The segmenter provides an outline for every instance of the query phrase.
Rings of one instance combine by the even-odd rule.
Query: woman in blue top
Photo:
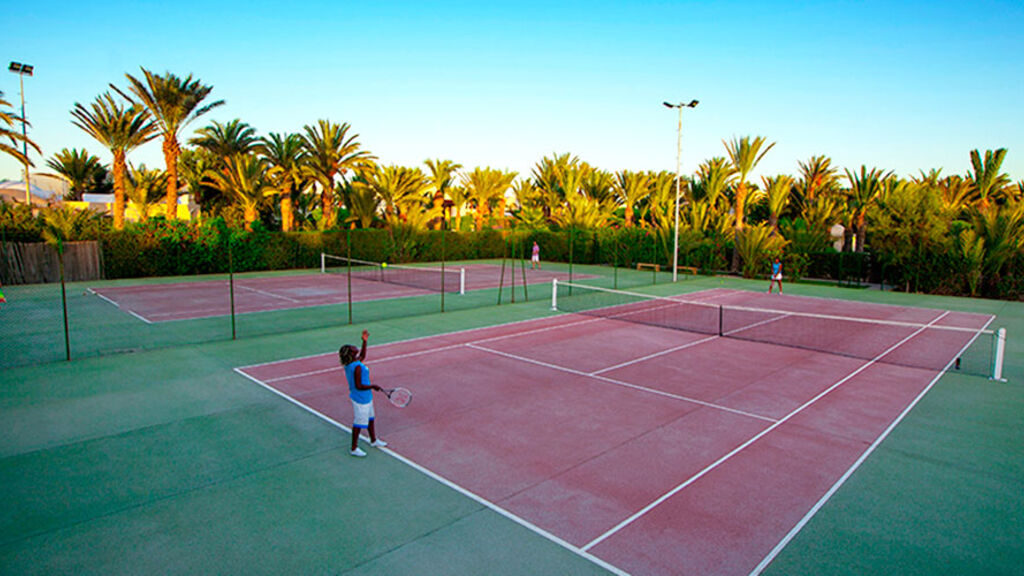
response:
[[[372,447],[385,447],[387,443],[377,438],[374,426],[375,419],[372,394],[372,390],[383,391],[382,387],[371,384],[369,370],[362,362],[365,358],[369,333],[365,329],[362,333],[362,346],[361,351],[352,345],[343,345],[339,350],[339,360],[344,367],[349,387],[349,396],[352,402],[354,415],[352,430],[350,455],[359,457],[363,457],[367,454],[358,447],[358,440],[363,427],[368,430]]]
[[[782,294],[782,265],[779,258],[775,258],[772,264],[771,278],[768,292],[772,294],[772,288],[777,281],[779,288],[779,293]]]

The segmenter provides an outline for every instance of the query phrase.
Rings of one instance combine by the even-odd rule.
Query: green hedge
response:
[[[671,236],[646,229],[609,227],[596,230],[486,230],[478,232],[416,230],[411,228],[289,232],[269,231],[257,221],[250,232],[230,227],[220,218],[201,222],[166,221],[158,217],[146,223],[130,223],[118,231],[96,227],[82,232],[85,239],[100,239],[107,279],[170,276],[264,270],[311,269],[319,266],[321,252],[346,255],[351,241],[351,255],[358,259],[399,263],[419,261],[454,261],[511,256],[513,248],[521,257],[528,257],[533,241],[540,243],[542,260],[632,267],[640,262],[670,265]],[[829,249],[811,252],[806,243],[792,245],[783,257],[787,278],[817,278],[846,283],[874,282],[899,290],[952,295],[973,295],[1004,299],[1020,299],[1024,293],[1024,256],[1013,255],[997,270],[986,270],[973,286],[968,281],[968,264],[951,248],[908,247],[897,243],[889,250],[879,250],[871,254],[841,254]],[[705,274],[729,269],[733,247],[726,237],[684,233],[680,237],[679,265],[698,267]],[[42,219],[21,207],[0,204],[0,242],[41,242]]]

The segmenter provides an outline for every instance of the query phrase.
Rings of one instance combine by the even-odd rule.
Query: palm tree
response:
[[[161,195],[166,188],[166,172],[159,169],[148,169],[145,165],[141,165],[137,168],[130,168],[126,195],[139,214],[140,222],[147,222],[151,211],[160,201]]]
[[[463,167],[462,165],[450,160],[433,159],[429,159],[424,162],[428,167],[429,171],[428,182],[434,191],[433,197],[434,209],[442,210],[443,204],[449,193],[449,191],[455,184],[455,173]]]
[[[11,156],[22,164],[34,165],[31,161],[16,145],[19,141],[33,148],[36,152],[41,154],[40,148],[30,139],[21,132],[13,129],[15,122],[19,123],[23,121],[21,117],[2,109],[5,107],[11,107],[10,103],[4,99],[2,90],[0,93],[0,151]],[[32,124],[26,122],[27,126]]]
[[[625,170],[615,174],[615,187],[618,203],[624,206],[624,221],[627,228],[634,226],[635,207],[651,193],[649,185],[650,181],[647,174]]]
[[[787,242],[781,235],[776,235],[769,225],[762,223],[748,228],[736,239],[736,246],[742,260],[744,277],[753,277],[766,268],[770,257],[779,255]]]
[[[147,110],[141,106],[134,104],[125,105],[115,99],[108,91],[107,92],[97,98],[88,108],[76,102],[72,111],[73,123],[99,142],[109,150],[113,156],[112,171],[115,199],[113,219],[115,229],[122,229],[124,224],[125,200],[125,179],[127,171],[127,154],[136,148],[154,139],[158,134],[158,128],[151,119]]]
[[[470,200],[470,191],[462,184],[453,186],[448,189],[448,194],[452,202],[452,213],[450,216],[455,222],[453,229],[457,231],[462,229],[462,211],[465,206]]]
[[[565,152],[565,154],[557,154],[551,158],[545,157],[534,166],[532,177],[535,185],[542,197],[545,216],[550,218],[562,205],[566,198],[568,192],[563,186],[562,181],[566,172],[582,170],[585,166],[577,157]]]
[[[210,151],[219,161],[234,155],[250,153],[254,151],[260,143],[260,139],[256,135],[256,130],[250,125],[237,118],[224,124],[214,121],[210,125],[196,131],[196,136],[190,139],[188,143]]]
[[[70,149],[64,148],[51,159],[47,161],[47,165],[69,183],[70,191],[67,199],[74,200],[80,200],[82,196],[89,188],[90,184],[106,175],[106,170],[98,158],[90,154],[86,150]]]
[[[217,160],[211,152],[204,148],[184,148],[178,158],[178,166],[179,182],[183,183],[189,190],[193,197],[204,213],[213,214],[225,207],[231,201],[223,197],[220,192],[210,186],[207,180],[207,173],[218,166]]]
[[[380,208],[381,199],[373,188],[364,184],[365,183],[358,174],[352,182],[345,184],[347,189],[345,193],[347,207],[349,211],[349,216],[347,222],[362,228],[370,228]]]
[[[780,175],[773,177],[762,177],[762,181],[764,185],[765,197],[767,201],[769,212],[769,225],[773,234],[778,233],[778,223],[780,215],[784,212],[789,203],[794,184],[794,180],[791,176],[785,175]]]
[[[588,197],[603,204],[607,203],[613,206],[617,201],[615,193],[615,176],[611,173],[603,170],[595,169],[590,169],[586,171],[584,180],[581,187],[583,193]]]
[[[156,75],[142,67],[143,80],[125,74],[129,84],[127,94],[115,86],[110,86],[124,97],[148,110],[163,139],[162,147],[168,179],[166,189],[166,213],[168,218],[177,218],[178,186],[178,157],[181,152],[179,137],[183,129],[192,122],[209,111],[224,104],[223,99],[202,106],[214,87],[204,85],[198,80],[193,80],[191,75],[181,78],[169,72],[161,76]]]
[[[427,179],[420,169],[394,165],[382,167],[378,166],[360,171],[360,180],[354,184],[371,189],[382,201],[385,205],[385,211],[388,216],[395,218],[405,219],[410,212],[420,213],[424,211],[424,203],[428,200],[429,184]]]
[[[821,156],[812,156],[807,163],[798,162],[801,177],[797,182],[796,190],[801,204],[805,207],[814,204],[820,194],[828,195],[838,190],[838,178],[837,171],[831,164],[831,160],[826,156]]]
[[[302,137],[297,134],[290,134],[284,135],[271,132],[268,137],[262,138],[257,148],[260,155],[264,157],[269,163],[268,176],[280,196],[280,204],[282,224],[282,230],[286,232],[291,231],[294,226],[294,217],[293,194],[302,189],[305,160]]]
[[[735,169],[722,157],[715,157],[700,164],[697,169],[696,180],[691,182],[685,187],[687,200],[685,207],[681,208],[681,229],[688,229],[700,232],[703,238],[709,231],[718,236],[728,236],[733,230],[732,216],[728,209],[727,193],[735,176]],[[671,217],[671,210],[667,213]]]
[[[81,210],[66,206],[53,206],[43,211],[43,221],[42,236],[45,242],[55,247],[62,256],[65,243],[74,240],[80,236],[81,232],[100,216],[92,210]],[[59,263],[63,268],[63,257]]]
[[[209,172],[208,178],[215,187],[227,194],[233,195],[244,209],[245,228],[250,231],[258,213],[259,207],[266,195],[273,193],[273,189],[267,175],[267,164],[265,160],[258,156],[246,154],[232,156],[227,159],[222,170]]]
[[[982,210],[987,209],[993,200],[1005,186],[1009,185],[1011,181],[1008,175],[1001,172],[1001,167],[1007,152],[1006,148],[1001,148],[994,151],[987,150],[982,158],[977,149],[971,151],[970,156],[973,172],[967,176],[973,187],[974,199]]]
[[[960,176],[949,176],[937,181],[934,187],[940,192],[943,203],[946,208],[953,217],[962,214],[970,207],[973,190],[973,186],[971,182]]]
[[[1024,250],[1024,204],[1013,203],[1003,207],[979,208],[974,212],[973,224],[976,234],[984,243],[984,259],[983,272],[990,282],[998,282],[1007,268]]]
[[[731,143],[725,143],[730,160],[738,175],[734,193],[734,203],[735,231],[737,236],[742,234],[744,224],[745,208],[748,191],[747,178],[767,152],[776,144],[773,142],[762,149],[766,141],[764,137],[759,136],[752,139],[748,136],[738,139],[734,138]],[[738,270],[740,254],[734,249],[733,262],[733,271]]]
[[[475,226],[478,231],[483,228],[484,220],[490,212],[492,204],[500,206],[501,212],[498,218],[503,219],[504,195],[510,188],[518,173],[495,169],[478,167],[469,173],[462,176],[462,183],[476,209]]]
[[[336,222],[334,193],[336,177],[343,177],[346,172],[369,164],[374,158],[368,151],[360,150],[361,146],[358,140],[358,134],[349,135],[350,125],[345,123],[339,125],[321,118],[315,126],[306,125],[302,137],[307,160],[305,167],[306,174],[317,181],[320,187],[322,211],[321,229],[331,229]]]
[[[844,170],[850,185],[847,195],[847,205],[856,236],[854,251],[863,253],[867,230],[866,217],[868,210],[883,192],[886,182],[892,175],[892,171],[886,172],[877,168],[868,171],[863,164],[859,174]]]

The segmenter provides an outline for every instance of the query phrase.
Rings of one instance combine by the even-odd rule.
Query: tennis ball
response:
[[[382,265],[383,268],[385,268],[389,265],[385,262],[383,262]]]

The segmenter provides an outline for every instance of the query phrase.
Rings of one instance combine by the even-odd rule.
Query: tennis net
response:
[[[437,292],[443,292],[465,294],[465,270],[461,268],[439,268],[399,265],[368,261],[321,253],[321,273],[351,274],[352,278],[394,284]]]
[[[1006,330],[989,330],[990,317],[981,328],[954,326],[956,320],[966,324],[975,323],[982,317],[967,318],[937,311],[937,318],[927,324],[836,315],[722,305],[689,300],[684,297],[658,297],[645,294],[555,281],[552,290],[552,307],[557,310],[675,330],[809,350],[864,360],[938,371],[953,369],[1001,380]]]

